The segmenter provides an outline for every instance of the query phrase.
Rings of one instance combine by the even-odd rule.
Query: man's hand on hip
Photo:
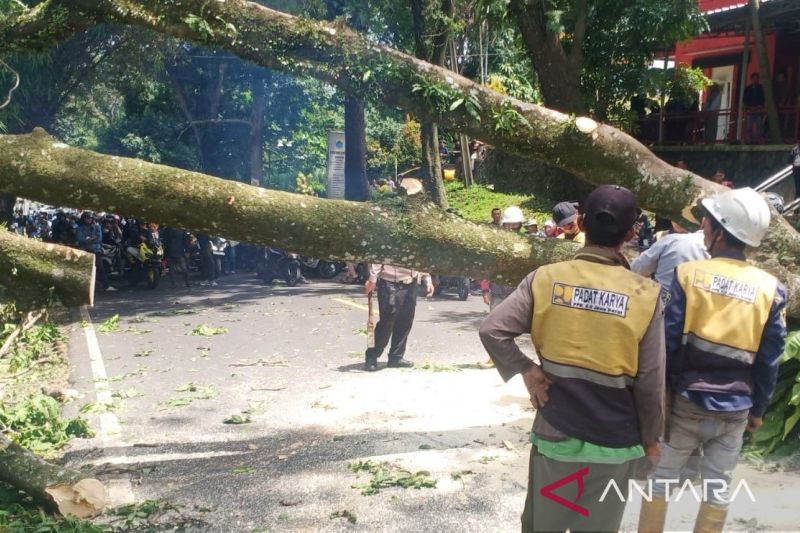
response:
[[[754,432],[758,430],[762,426],[763,422],[762,417],[757,417],[749,414],[748,419],[748,423],[746,429],[750,432]]]
[[[547,392],[549,386],[553,383],[545,374],[539,365],[533,364],[522,374],[525,385],[529,393],[531,402],[534,408],[538,409],[544,406],[549,399]]]

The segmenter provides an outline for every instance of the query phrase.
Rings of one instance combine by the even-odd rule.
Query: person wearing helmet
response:
[[[102,230],[99,224],[95,222],[94,214],[88,211],[84,211],[80,217],[80,223],[77,229],[77,243],[79,248],[87,252],[95,254],[96,279],[106,291],[112,291],[116,290],[109,282],[103,263],[100,257],[102,238]]]
[[[653,499],[643,502],[638,531],[652,532],[664,530],[668,498],[666,488],[669,482],[677,480],[692,451],[702,444],[704,452],[701,469],[704,500],[697,516],[694,531],[723,532],[729,501],[729,487],[742,445],[744,430],[755,431],[762,425],[762,418],[775,388],[779,358],[783,352],[786,329],[783,313],[787,297],[786,288],[773,276],[745,262],[746,246],[759,247],[770,223],[770,210],[764,197],[749,187],[727,191],[701,202],[706,212],[701,224],[705,245],[712,259],[683,263],[677,267],[665,316],[665,336],[667,356],[667,383],[672,395],[669,437],[662,445],[662,457],[652,477]]]
[[[553,219],[559,228],[563,233],[559,234],[556,238],[573,241],[581,245],[585,244],[585,234],[580,230],[578,222],[579,214],[575,206],[572,202],[559,202],[553,209]]]
[[[517,288],[514,286],[503,285],[483,278],[480,282],[484,303],[489,306],[491,311],[496,307]],[[504,210],[500,219],[502,228],[511,231],[519,233],[522,226],[526,219],[521,209],[517,206],[510,206]],[[484,369],[494,368],[493,360],[489,359],[485,361],[477,363],[478,367]]]
[[[479,336],[505,382],[521,373],[533,406],[538,409],[532,430],[528,490],[522,518],[522,531],[619,531],[626,503],[618,498],[601,497],[612,479],[619,487],[628,487],[640,460],[646,456],[653,468],[659,452],[658,441],[662,434],[665,361],[663,307],[658,284],[629,270],[621,247],[635,235],[636,201],[632,191],[617,185],[604,185],[588,194],[577,222],[586,233],[586,246],[578,251],[574,259],[542,266],[528,275],[502,304],[490,312],[480,327]],[[527,332],[531,335],[540,363],[534,362],[516,345],[515,338]],[[584,513],[563,504],[564,500],[578,505]]]

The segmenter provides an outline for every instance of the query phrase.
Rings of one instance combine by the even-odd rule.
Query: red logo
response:
[[[548,498],[559,504],[564,506],[573,511],[585,516],[589,515],[589,510],[574,503],[580,499],[584,491],[584,478],[589,472],[589,467],[584,467],[576,472],[547,485],[540,489],[541,496]],[[575,502],[566,499],[554,493],[554,491],[574,481],[578,482],[578,494]]]

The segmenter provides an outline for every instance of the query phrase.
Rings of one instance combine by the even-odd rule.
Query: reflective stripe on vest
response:
[[[752,392],[751,368],[759,348],[764,328],[768,320],[777,289],[777,280],[769,274],[740,260],[724,258],[683,263],[676,270],[676,277],[686,296],[686,310],[682,340],[683,348],[673,372],[673,386],[679,390],[684,389],[713,392]]]
[[[556,378],[548,391],[551,400],[539,412],[553,426],[567,435],[603,446],[623,447],[641,444],[637,414],[631,388],[638,373],[639,345],[651,322],[659,299],[660,288],[657,283],[629,271],[622,266],[578,259],[538,268],[533,279],[532,288],[534,307],[531,328],[531,336],[545,372]]]

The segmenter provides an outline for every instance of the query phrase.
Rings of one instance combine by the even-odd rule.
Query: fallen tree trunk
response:
[[[0,284],[3,288],[3,297],[14,300],[17,306],[22,309],[44,308],[55,299],[68,306],[93,305],[94,283],[94,266],[95,256],[75,249],[19,236],[11,232],[0,230]],[[41,182],[40,187],[46,187],[46,182]],[[5,183],[0,183],[1,189]]]
[[[81,518],[92,517],[100,513],[106,505],[106,495],[104,486],[97,480],[81,472],[49,463],[14,443],[0,433],[0,480],[8,483],[32,497],[36,502],[49,510],[65,515],[70,514]]]
[[[0,135],[0,189],[47,203],[131,214],[169,225],[252,243],[271,245],[310,255],[345,260],[395,263],[435,273],[518,281],[534,268],[571,257],[577,245],[561,240],[532,240],[491,226],[471,223],[414,197],[392,198],[380,203],[366,203],[331,200],[265,189],[175,168],[73,148],[59,142],[39,128],[29,135]]]
[[[323,80],[356,97],[365,97],[412,112],[421,119],[431,121],[517,154],[542,161],[565,170],[593,184],[616,183],[634,190],[641,206],[677,220],[688,217],[699,199],[721,190],[721,186],[668,164],[626,133],[585,117],[571,116],[503,95],[450,71],[378,43],[340,24],[299,18],[244,0],[228,0],[224,2],[155,0],[47,0],[16,19],[7,21],[0,29],[0,51],[15,51],[46,46],[68,37],[72,33],[103,22],[134,25],[208,46],[227,49],[240,57],[263,66]],[[800,239],[789,225],[776,225],[773,230],[790,239],[789,246],[800,257]]]
[[[73,33],[104,22],[133,25],[213,47],[223,48],[259,65],[324,80],[352,95],[404,108],[424,120],[428,120],[485,141],[510,152],[538,160],[567,171],[593,184],[618,183],[634,191],[642,207],[690,224],[698,199],[720,192],[723,187],[686,171],[670,166],[629,135],[585,117],[570,116],[497,93],[452,72],[377,43],[339,24],[298,18],[245,0],[228,0],[224,2],[155,0],[48,0],[0,23],[0,51],[17,51],[45,47],[69,37]],[[762,246],[770,256],[771,271],[793,286],[800,259],[800,237],[782,217],[774,216],[768,238]]]
[[[273,245],[314,256],[348,260],[394,263],[440,274],[459,275],[515,283],[534,268],[571,257],[577,247],[573,243],[552,239],[529,239],[491,226],[471,223],[416,198],[395,198],[376,204],[330,200],[264,189],[175,168],[73,148],[57,141],[40,128],[27,135],[0,135],[0,190],[52,204],[76,206],[114,212],[120,210],[166,224],[247,242]],[[784,258],[764,248],[758,262],[778,275],[792,291],[787,314],[800,317],[797,276],[780,266]]]

